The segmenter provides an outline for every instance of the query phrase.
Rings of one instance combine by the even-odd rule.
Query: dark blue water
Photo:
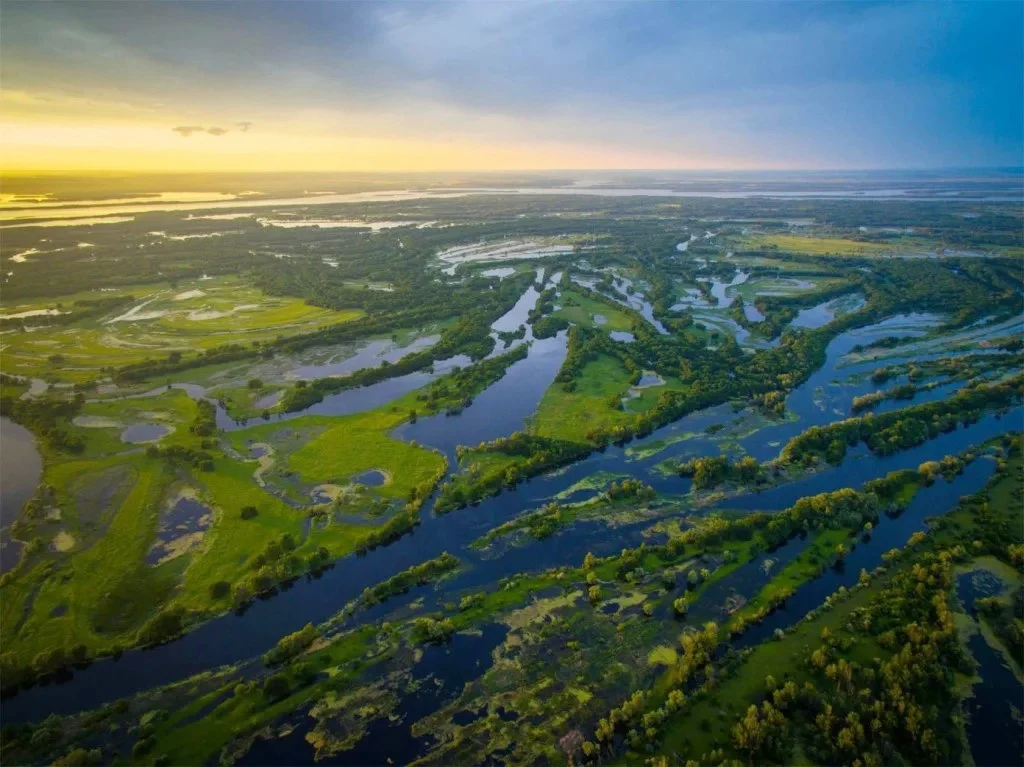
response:
[[[513,364],[501,379],[477,396],[470,406],[454,417],[441,414],[419,419],[414,423],[406,423],[394,430],[392,436],[435,448],[447,456],[451,465],[456,466],[455,446],[459,445],[472,446],[523,430],[529,417],[534,413],[541,398],[553,381],[565,358],[567,350],[567,339],[565,331],[553,338],[532,340],[528,357]]]
[[[0,417],[0,503],[0,572],[5,572],[16,565],[20,558],[22,544],[9,538],[7,528],[17,517],[22,507],[34,494],[42,473],[42,457],[37,448],[34,436],[27,429],[5,417]]]
[[[522,325],[527,325],[529,332],[528,319],[529,312],[535,307],[540,294],[532,284],[517,301],[515,305],[505,314],[492,323],[491,327],[493,331],[510,332],[515,331]]]
[[[969,718],[967,726],[968,741],[974,762],[979,767],[1001,767],[1024,764],[1024,730],[1018,717],[1024,703],[1024,688],[998,652],[993,649],[979,632],[968,639],[968,648],[978,667],[977,672],[982,680],[975,688],[975,695],[964,702]]]
[[[1024,763],[1024,732],[1018,714],[1024,707],[1024,688],[1002,655],[989,645],[979,629],[968,638],[968,649],[976,664],[980,681],[974,686],[973,696],[965,701],[965,709],[968,714],[967,733],[972,756],[977,767],[1002,767]],[[979,620],[974,605],[976,599],[996,595],[1004,591],[1005,585],[997,576],[985,570],[974,570],[957,576],[957,595],[962,605],[974,619]]]
[[[423,682],[416,691],[403,697],[394,714],[399,718],[394,723],[386,717],[378,717],[369,724],[365,734],[354,748],[320,760],[318,764],[345,765],[360,767],[366,765],[407,764],[415,759],[433,740],[430,736],[416,737],[412,735],[410,725],[435,711],[460,694],[465,684],[482,675],[492,664],[492,651],[504,641],[509,628],[499,624],[484,625],[479,634],[456,634],[444,645],[424,645],[422,659],[414,666],[413,680]],[[313,763],[314,751],[304,736],[311,728],[311,719],[303,717],[294,731],[284,738],[256,741],[246,755],[234,763],[244,765],[285,765]]]
[[[156,535],[156,541],[146,556],[145,562],[152,566],[172,552],[171,544],[181,537],[205,531],[211,522],[213,512],[209,507],[194,498],[183,496],[177,499],[173,505],[161,514],[160,525]]]
[[[829,568],[819,577],[800,586],[781,608],[756,625],[750,627],[734,644],[739,648],[753,646],[765,640],[777,629],[785,629],[798,621],[841,587],[849,588],[857,583],[861,569],[872,570],[883,562],[882,555],[891,549],[904,547],[912,534],[927,529],[926,519],[950,512],[957,504],[960,496],[977,493],[985,486],[996,468],[992,460],[980,458],[968,465],[963,473],[950,482],[938,480],[933,486],[921,488],[900,516],[893,518],[882,515],[867,541],[858,538],[856,547],[848,553],[840,566]]]
[[[810,308],[799,311],[797,315],[789,325],[794,328],[816,329],[826,325],[835,319],[840,304],[848,300],[848,297],[844,296],[839,298],[832,299]],[[854,308],[859,308],[864,305],[863,297]]]
[[[872,454],[863,444],[849,450],[841,466],[823,469],[802,479],[773,487],[758,493],[747,494],[723,501],[721,505],[729,508],[749,510],[783,508],[790,506],[802,497],[846,487],[858,488],[868,481],[893,471],[916,468],[925,461],[936,461],[947,455],[953,455],[1012,430],[1019,429],[1024,420],[1024,408],[1018,407],[1004,415],[989,415],[970,425],[939,436],[912,449],[885,456]]]
[[[374,487],[383,485],[387,478],[385,474],[378,470],[369,470],[353,477],[351,482],[370,487]]]
[[[295,368],[288,373],[288,378],[312,379],[330,376],[338,376],[366,368],[378,367],[383,361],[394,363],[408,354],[420,351],[433,345],[440,339],[440,335],[419,336],[407,345],[403,346],[389,340],[377,339],[370,341],[350,354],[345,351],[338,353],[337,358],[320,364],[308,364]]]
[[[610,530],[604,525],[577,525],[571,535],[557,535],[522,549],[511,548],[497,558],[484,558],[465,547],[493,527],[543,503],[580,480],[602,470],[638,477],[665,494],[686,493],[690,481],[653,471],[655,464],[665,459],[695,453],[719,453],[719,445],[706,436],[677,443],[645,459],[635,459],[622,447],[612,446],[554,474],[542,476],[471,507],[437,517],[426,504],[421,525],[396,542],[365,555],[345,557],[318,578],[300,579],[273,598],[257,601],[241,615],[230,614],[207,622],[179,640],[150,650],[128,652],[117,661],[100,661],[63,684],[35,686],[4,702],[4,718],[10,722],[40,719],[51,713],[68,713],[88,708],[202,671],[258,655],[274,644],[279,637],[308,623],[327,620],[364,589],[446,550],[474,564],[473,568],[444,585],[448,594],[473,584],[488,584],[505,574],[579,562],[588,550],[611,553],[639,534],[640,526]],[[897,468],[914,467],[1020,426],[1020,409],[1000,421],[992,417],[887,459],[853,451],[840,468],[823,471],[799,482],[732,499],[726,505],[732,508],[783,509],[802,495],[858,484]],[[503,418],[502,409],[518,414],[532,411],[546,386],[537,385],[522,400],[508,404],[506,396],[484,392],[460,417],[423,419],[423,430],[438,429],[414,438],[447,451],[455,444],[473,443],[472,435],[493,434],[490,418]],[[744,441],[744,445],[770,441],[837,418],[830,409],[821,410],[814,405],[814,388],[835,378],[834,364],[845,350],[871,336],[891,334],[885,322],[874,328],[845,334],[829,345],[827,365],[790,396],[787,404],[800,418],[800,423],[771,426]],[[728,405],[697,412],[654,432],[645,442],[706,430],[707,426],[730,423],[737,416]],[[508,375],[522,376],[528,383],[535,370],[555,367],[545,351],[563,342],[551,338],[551,347],[536,343],[528,358],[511,367]],[[834,394],[845,413],[855,389],[841,388]],[[357,399],[368,387],[336,395]],[[512,392],[497,382],[494,392]],[[761,451],[772,458],[778,447]]]
[[[128,443],[143,443],[156,441],[165,436],[171,431],[170,427],[160,424],[144,423],[129,425],[121,434],[121,441]]]

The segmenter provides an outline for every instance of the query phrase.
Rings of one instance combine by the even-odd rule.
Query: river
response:
[[[326,620],[365,588],[447,550],[471,565],[444,584],[437,600],[471,587],[486,587],[505,575],[579,562],[588,550],[604,555],[640,541],[643,523],[611,529],[602,524],[578,523],[571,533],[554,536],[521,549],[512,547],[497,557],[483,555],[467,545],[493,527],[572,488],[574,484],[598,471],[636,476],[665,494],[678,495],[688,491],[689,481],[657,471],[656,464],[666,459],[721,452],[719,443],[703,433],[708,426],[730,424],[738,416],[726,405],[694,413],[627,447],[612,446],[562,470],[536,478],[474,507],[435,516],[431,502],[425,505],[420,526],[394,543],[363,555],[345,557],[320,576],[300,579],[270,598],[258,600],[246,610],[210,620],[177,641],[152,649],[129,651],[116,660],[99,661],[59,684],[37,685],[4,702],[6,722],[40,719],[51,713],[68,713],[86,709],[203,671],[256,656],[274,644],[279,637],[308,623]],[[452,454],[455,444],[470,444],[521,428],[543,394],[564,357],[564,333],[551,339],[533,341],[528,358],[513,364],[504,378],[482,393],[460,416],[433,416],[399,428],[397,434]],[[976,423],[892,456],[877,457],[862,449],[851,450],[841,467],[824,469],[802,480],[724,500],[721,505],[737,509],[782,509],[804,494],[861,484],[896,468],[913,467],[1014,429],[1023,414],[1019,408],[1009,417],[986,416]],[[842,334],[828,345],[825,365],[788,396],[787,407],[799,420],[768,426],[740,441],[745,450],[760,458],[773,457],[784,440],[810,426],[846,417],[853,396],[877,388],[868,378],[853,385],[832,383],[835,378],[870,368],[871,362],[837,371],[844,354],[857,344],[892,332],[892,328],[915,320],[924,325],[933,319],[901,317]],[[388,401],[375,387],[396,385],[386,382],[340,393],[304,412],[355,412],[370,402]],[[672,443],[637,458],[636,447],[661,441]],[[240,428],[218,408],[219,421],[225,429]],[[361,614],[358,620],[373,620],[383,614],[384,607]],[[571,497],[575,500],[597,491],[584,489]],[[403,600],[390,601],[388,610]],[[192,396],[203,396],[198,386]]]
[[[23,505],[34,495],[42,473],[42,459],[33,436],[26,428],[12,421],[7,417],[0,417],[0,515],[0,572],[5,572],[16,565],[20,556],[21,544],[11,539],[6,532],[17,517]]]

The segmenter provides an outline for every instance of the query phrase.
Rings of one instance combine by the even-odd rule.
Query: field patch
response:
[[[746,247],[755,248],[766,246],[773,246],[784,252],[806,253],[813,255],[862,255],[876,253],[888,253],[893,251],[892,246],[882,243],[865,242],[843,238],[812,237],[787,234],[773,234],[769,235],[754,235],[747,240]]]
[[[19,312],[61,312],[74,309],[75,300],[95,301],[118,296],[130,296],[134,299],[103,316],[88,316],[71,324],[51,324],[46,316],[27,316],[24,325],[3,334],[4,372],[55,381],[84,382],[102,375],[102,368],[123,366],[176,353],[187,353],[235,343],[248,344],[316,330],[362,317],[363,311],[354,309],[334,311],[310,305],[299,299],[267,295],[237,277],[219,277],[187,285],[142,285],[115,292],[95,291],[64,297],[58,302],[38,302],[19,305]]]

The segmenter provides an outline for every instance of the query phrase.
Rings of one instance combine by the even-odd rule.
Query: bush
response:
[[[173,638],[182,633],[184,626],[184,611],[178,608],[160,612],[144,624],[138,635],[139,643],[143,645],[152,645],[159,644]]]
[[[320,632],[312,623],[307,623],[301,630],[285,636],[280,639],[274,648],[263,654],[264,663],[268,666],[277,665],[297,656],[310,646],[320,636]]]
[[[132,749],[132,755],[133,759],[138,760],[150,751],[155,744],[155,740],[151,737],[145,737],[136,742]]]
[[[93,749],[88,751],[83,748],[76,748],[53,762],[53,767],[91,767],[104,764],[104,760],[101,752],[97,749]]]
[[[257,508],[250,505],[242,507],[240,514],[241,519],[248,520],[258,516],[259,512]]]
[[[218,600],[226,597],[230,594],[231,586],[227,581],[218,581],[210,585],[210,589],[209,589],[211,598]]]
[[[265,697],[269,700],[274,701],[279,700],[287,696],[291,692],[291,687],[288,678],[283,674],[275,674],[267,678],[264,683],[263,690]]]

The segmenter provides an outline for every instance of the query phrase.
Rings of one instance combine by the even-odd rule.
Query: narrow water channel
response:
[[[244,612],[215,618],[176,641],[152,649],[126,652],[120,659],[100,661],[62,683],[35,686],[4,702],[6,722],[40,719],[51,713],[67,713],[86,709],[202,671],[257,656],[284,635],[308,623],[325,621],[362,590],[446,550],[473,564],[467,572],[446,582],[439,595],[449,595],[473,585],[486,585],[507,574],[581,561],[584,553],[616,550],[641,527],[611,529],[599,524],[578,524],[571,535],[559,535],[522,549],[513,549],[488,560],[466,546],[488,530],[566,490],[589,475],[602,470],[641,478],[663,493],[678,494],[689,490],[689,481],[653,471],[657,462],[695,450],[706,454],[719,452],[718,444],[703,436],[677,442],[640,460],[625,447],[612,446],[558,472],[533,479],[482,503],[441,516],[433,515],[431,503],[424,508],[421,525],[397,541],[363,556],[346,556],[320,576],[300,579],[275,596],[257,601]],[[400,435],[451,453],[456,445],[507,433],[533,410],[546,387],[540,381],[557,371],[564,349],[564,337],[534,342],[529,356],[509,369],[510,381],[483,392],[461,416],[427,418],[415,424],[421,431],[400,429]],[[734,498],[723,504],[731,508],[782,509],[804,494],[857,485],[899,467],[913,467],[1014,429],[1023,413],[1019,408],[1007,418],[990,417],[907,451],[883,458],[852,450],[841,467],[822,471],[796,483]],[[845,351],[870,336],[887,334],[888,323],[844,334],[830,344],[825,365],[789,397],[788,404],[801,420],[767,427],[743,442],[753,455],[777,454],[779,441],[812,425],[836,420],[835,409],[815,406],[815,391],[836,376],[835,365]],[[737,417],[727,405],[689,415],[658,430],[637,445],[705,431],[708,426],[727,423]],[[833,396],[844,411],[859,387],[841,387]],[[537,383],[521,401],[509,402],[510,391]],[[952,499],[972,490],[962,483],[950,488],[940,482]],[[986,462],[978,461],[957,482],[967,483]],[[861,565],[850,559],[854,580]],[[358,399],[358,389],[340,393]],[[374,620],[372,610],[359,620]],[[900,520],[894,520],[892,530],[900,530]],[[507,417],[498,426],[491,419]],[[814,587],[836,590],[834,584]]]
[[[17,518],[22,506],[34,495],[42,474],[42,458],[33,435],[27,429],[5,417],[0,417],[0,513],[0,572],[5,572],[15,566],[19,560],[22,547],[21,543],[10,538],[7,530]]]

